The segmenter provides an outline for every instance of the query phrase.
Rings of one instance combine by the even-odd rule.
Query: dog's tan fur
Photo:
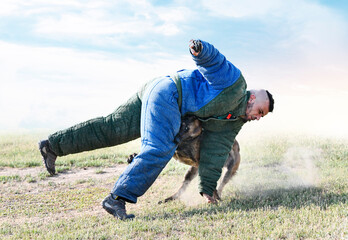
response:
[[[198,172],[199,161],[200,143],[201,138],[202,128],[200,121],[194,117],[183,117],[179,135],[181,139],[176,152],[174,155],[174,158],[179,161],[183,163],[191,166],[188,170],[185,175],[184,180],[181,186],[176,193],[162,201],[158,202],[161,203],[171,201],[180,198],[180,197],[186,189],[191,181],[197,176]],[[239,167],[240,161],[240,151],[239,144],[236,139],[229,154],[224,165],[227,170],[224,175],[221,182],[218,187],[218,188],[214,193],[213,199],[217,200],[221,200],[220,196],[225,186],[231,179],[236,173]]]
[[[187,188],[190,182],[197,176],[198,172],[200,147],[200,143],[202,135],[203,130],[200,121],[196,117],[192,116],[187,116],[182,119],[180,130],[178,134],[175,139],[178,143],[177,149],[173,157],[177,160],[183,163],[191,166],[185,174],[183,183],[176,193],[162,201],[158,202],[161,203],[168,202],[179,198]],[[240,147],[236,139],[229,154],[224,165],[225,168],[227,169],[223,177],[221,182],[216,190],[215,190],[213,198],[216,200],[221,200],[220,196],[225,186],[231,179],[236,173],[239,167],[240,161]],[[137,154],[134,154],[129,156],[128,160],[129,164],[136,155]]]

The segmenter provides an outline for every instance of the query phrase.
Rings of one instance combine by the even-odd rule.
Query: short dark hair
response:
[[[267,89],[266,91],[269,101],[269,112],[272,112],[274,108],[274,100],[272,95]]]

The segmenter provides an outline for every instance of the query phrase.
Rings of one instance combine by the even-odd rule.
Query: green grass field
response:
[[[128,213],[137,215],[133,221],[119,221],[108,214],[100,207],[100,202],[109,192],[125,166],[127,155],[139,151],[139,142],[135,141],[121,146],[63,157],[57,160],[58,175],[51,178],[44,170],[36,142],[43,136],[39,134],[9,135],[2,134],[0,140],[0,239],[348,239],[348,179],[348,140],[318,138],[303,136],[269,136],[265,138],[239,138],[242,159],[239,172],[226,187],[222,194],[223,201],[215,205],[206,204],[197,192],[197,179],[193,183],[180,201],[158,205],[157,202],[174,193],[179,186],[187,167],[173,160],[168,165],[154,184],[143,197],[139,198],[138,204],[127,204]]]

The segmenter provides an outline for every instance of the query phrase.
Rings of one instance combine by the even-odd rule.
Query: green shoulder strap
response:
[[[182,100],[182,87],[180,78],[178,74],[176,72],[175,74],[171,76],[171,77],[176,85],[178,92],[178,103],[179,109],[181,112]]]

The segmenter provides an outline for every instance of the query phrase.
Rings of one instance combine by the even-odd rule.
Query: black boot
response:
[[[114,199],[111,194],[103,200],[101,204],[104,209],[115,217],[121,220],[131,219],[135,217],[133,214],[131,214],[127,215],[125,207],[125,201],[122,199]]]
[[[42,155],[44,164],[48,172],[52,175],[56,174],[55,173],[55,163],[57,156],[52,150],[51,151],[50,145],[48,140],[44,140],[39,142],[39,148],[41,155]]]

